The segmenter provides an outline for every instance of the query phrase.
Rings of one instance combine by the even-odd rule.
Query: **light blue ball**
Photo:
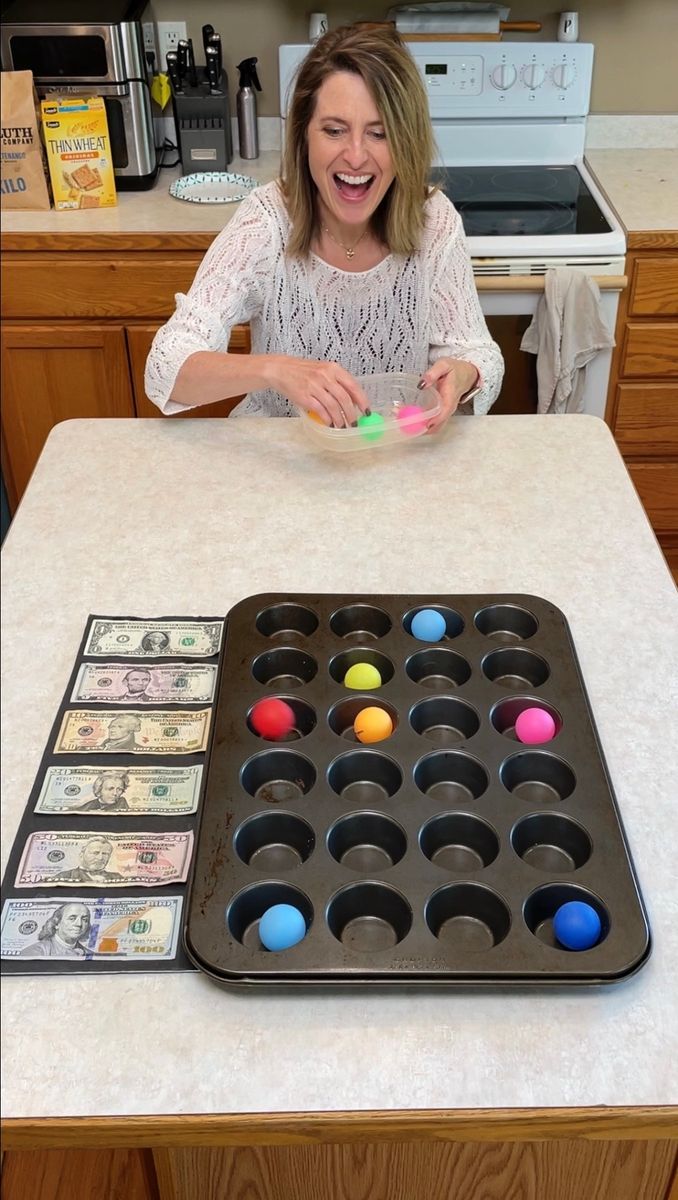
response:
[[[431,642],[440,641],[446,630],[446,624],[444,616],[438,611],[431,609],[425,609],[417,612],[412,619],[411,630],[412,635],[419,640]]]
[[[553,918],[553,930],[558,941],[569,950],[579,951],[589,949],[598,942],[601,932],[601,920],[595,909],[590,905],[581,901],[570,901],[560,906]]]
[[[302,941],[307,931],[305,920],[301,912],[292,905],[282,903],[272,906],[262,916],[259,923],[259,936],[264,947],[270,951],[281,951],[292,947]]]

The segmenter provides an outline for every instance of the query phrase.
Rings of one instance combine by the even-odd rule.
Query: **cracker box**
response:
[[[83,209],[115,206],[117,202],[114,173],[104,100],[100,97],[69,97],[52,96],[42,100],[41,109],[44,135],[54,199],[55,209]]]

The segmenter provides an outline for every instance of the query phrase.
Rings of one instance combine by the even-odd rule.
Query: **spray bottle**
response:
[[[245,159],[252,159],[257,158],[259,153],[257,119],[257,106],[256,95],[253,88],[262,91],[256,70],[257,58],[253,57],[242,60],[237,68],[240,73],[239,86],[236,99],[237,116],[239,136],[240,156]]]

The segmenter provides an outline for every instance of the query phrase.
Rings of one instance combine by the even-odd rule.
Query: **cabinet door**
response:
[[[13,509],[23,493],[50,430],[61,421],[73,418],[111,417],[134,417],[134,409],[124,328],[119,326],[89,324],[15,325],[7,323],[2,332],[2,362],[3,406],[2,413],[3,465],[10,504]]]
[[[140,417],[162,417],[161,411],[146,396],[144,388],[144,375],[145,365],[152,341],[161,324],[151,325],[128,326],[127,331],[127,338],[132,377],[136,415]],[[238,396],[173,415],[180,419],[189,418],[226,417],[243,397]],[[230,353],[250,353],[250,337],[249,326],[237,326],[233,329],[228,349]]]

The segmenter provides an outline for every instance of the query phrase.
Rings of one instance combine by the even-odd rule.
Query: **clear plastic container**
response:
[[[301,415],[301,423],[310,438],[318,445],[332,451],[363,451],[395,444],[406,445],[426,433],[430,420],[439,414],[440,408],[438,391],[433,387],[417,390],[419,376],[412,374],[376,374],[357,378],[368,398],[371,416],[365,419],[356,409],[357,427],[335,428],[321,423],[318,419],[307,414]]]

